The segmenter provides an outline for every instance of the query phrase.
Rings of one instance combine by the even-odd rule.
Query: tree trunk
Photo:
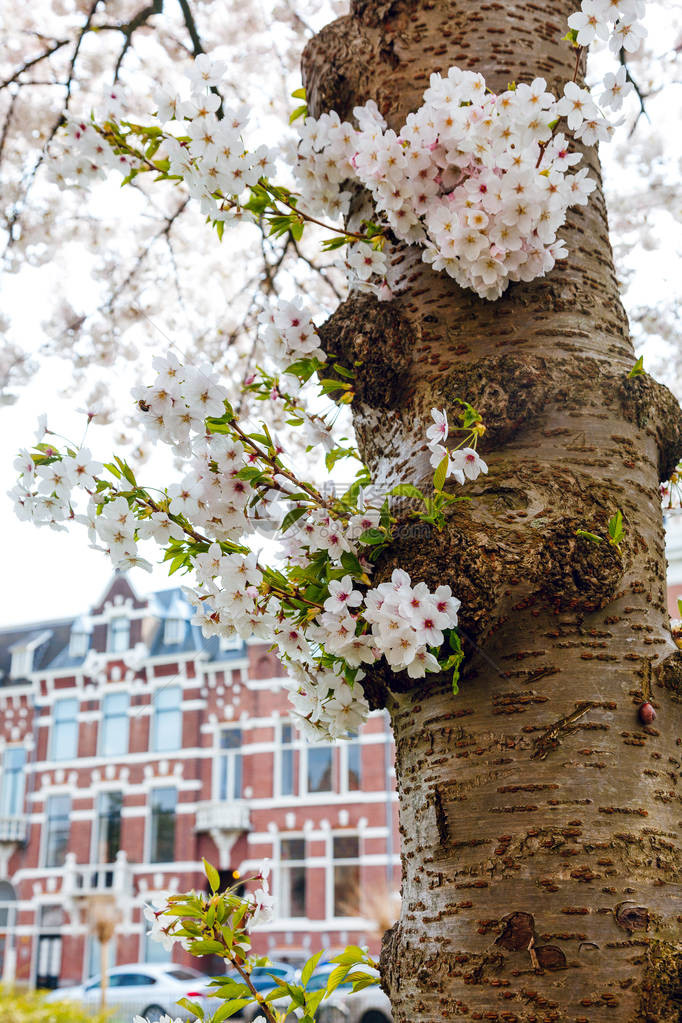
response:
[[[647,376],[627,378],[635,360],[614,274],[603,197],[598,190],[587,208],[574,210],[564,231],[570,255],[548,278],[515,285],[498,302],[486,303],[402,250],[392,269],[403,288],[389,304],[353,293],[322,329],[324,345],[348,364],[362,360],[353,409],[360,449],[380,485],[429,482],[424,435],[432,406],[456,415],[458,397],[478,407],[488,428],[480,449],[491,472],[466,488],[473,501],[456,505],[442,533],[405,521],[376,578],[381,582],[397,564],[432,586],[446,581],[461,600],[467,662],[457,697],[441,677],[419,682],[377,671],[368,681],[368,694],[391,712],[396,743],[402,838],[403,898],[401,921],[385,936],[381,975],[398,1023],[436,1023],[453,1018],[514,1021],[678,1021],[682,1019],[680,796],[682,671],[669,633],[659,481],[668,476],[682,450],[679,407],[671,394]],[[309,105],[315,115],[332,108],[349,118],[354,105],[374,98],[393,129],[419,105],[430,74],[455,64],[482,72],[493,90],[542,74],[555,92],[573,75],[574,51],[561,39],[577,0],[414,0],[354,0],[350,14],[327,27],[309,45],[302,60]],[[606,536],[607,521],[620,508],[625,519],[622,550],[576,538],[577,528]],[[637,709],[647,699],[658,709],[655,724],[641,724]],[[592,150],[586,158],[598,178],[598,158]]]

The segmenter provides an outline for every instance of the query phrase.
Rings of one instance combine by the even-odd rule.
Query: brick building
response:
[[[119,919],[111,947],[112,963],[156,961],[170,956],[146,938],[142,907],[171,893],[205,886],[201,857],[218,865],[226,882],[235,870],[245,875],[265,857],[270,857],[277,918],[255,934],[254,948],[275,958],[296,959],[350,942],[376,944],[371,921],[360,918],[360,892],[389,892],[399,881],[397,806],[393,783],[391,734],[384,714],[374,714],[353,741],[337,744],[306,744],[289,718],[280,663],[264,642],[205,640],[190,620],[193,611],[178,588],[139,597],[124,576],[115,576],[98,604],[81,617],[0,630],[0,977],[45,986],[78,982],[99,970],[99,948],[88,927],[94,901],[114,906]],[[173,957],[189,961],[177,945]]]

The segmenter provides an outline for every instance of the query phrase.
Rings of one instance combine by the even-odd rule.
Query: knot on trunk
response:
[[[658,683],[673,694],[673,700],[676,702],[682,702],[682,651],[676,651],[666,658],[661,664],[654,668],[654,674]]]
[[[337,361],[346,367],[359,369],[355,383],[355,400],[377,409],[397,408],[405,404],[408,383],[414,329],[402,316],[394,303],[381,303],[372,295],[354,294],[340,306],[318,331],[324,349],[330,359]],[[332,368],[326,374],[333,378]]]
[[[553,524],[545,536],[545,541],[538,555],[538,579],[541,585],[541,591],[556,607],[590,612],[604,607],[613,600],[623,577],[624,569],[623,555],[603,538],[600,543],[576,535],[576,530],[587,527],[577,519],[569,519]],[[605,522],[601,531],[602,536],[607,536],[607,526]]]
[[[480,412],[486,427],[485,450],[489,450],[509,441],[524,425],[534,420],[545,407],[554,384],[547,370],[546,360],[540,357],[509,353],[499,356],[492,356],[473,363],[463,364],[452,369],[438,385],[435,404],[446,407],[451,422],[456,422],[461,408],[452,400],[458,398],[468,402]]]
[[[356,19],[348,15],[344,15],[325,27],[310,40],[303,51],[301,65],[303,83],[306,89],[307,106],[311,116],[318,118],[323,113],[335,110],[342,120],[351,120],[353,107],[359,102],[358,96],[370,96],[369,86],[371,62],[366,55],[367,43],[363,37]],[[365,58],[361,59],[364,48]]]
[[[659,480],[668,481],[682,456],[682,410],[677,400],[670,390],[647,374],[632,378],[627,377],[621,382],[620,395],[625,417],[642,429],[648,429],[655,434],[659,452]]]

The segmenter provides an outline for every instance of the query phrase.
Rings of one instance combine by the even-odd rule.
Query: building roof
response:
[[[236,644],[234,649],[222,650],[218,636],[204,638],[200,627],[192,624],[193,608],[180,586],[154,592],[143,598],[135,596],[134,605],[135,609],[147,608],[150,618],[159,620],[149,644],[149,656],[156,658],[201,653],[210,661],[227,661],[244,657],[245,643]],[[75,617],[53,621],[32,623],[0,631],[0,686],[28,682],[27,678],[11,678],[12,650],[22,649],[27,645],[34,644],[32,671],[63,669],[67,670],[80,668],[88,655],[87,649],[82,655],[74,656],[70,648],[71,631],[91,633],[92,629],[87,613]],[[95,614],[100,613],[112,588],[119,592],[127,585],[127,579],[117,572],[97,606],[92,609]],[[169,633],[166,627],[168,621],[178,622],[179,639],[169,642]]]
[[[28,683],[29,679],[25,677],[11,678],[13,652],[33,646],[32,670],[46,669],[64,648],[68,646],[73,618],[24,625],[4,630],[0,628],[0,686]]]

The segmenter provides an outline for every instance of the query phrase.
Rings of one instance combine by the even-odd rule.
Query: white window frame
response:
[[[277,843],[277,866],[276,913],[277,917],[283,920],[294,920],[298,921],[307,919],[307,906],[303,915],[294,917],[284,915],[282,895],[284,888],[284,877],[290,867],[303,866],[305,873],[306,899],[307,904],[307,894],[308,870],[306,837],[305,832],[279,833]],[[303,859],[298,860],[284,860],[282,856],[282,848],[284,841],[303,841],[304,845]]]
[[[342,741],[339,745],[339,793],[344,795],[357,792],[362,791],[362,748],[361,733],[356,733],[353,737]],[[350,747],[352,746],[359,751],[360,757],[360,783],[358,788],[351,789],[349,783],[350,779],[349,775],[350,765]]]
[[[327,855],[328,868],[326,874],[326,897],[327,919],[342,920],[354,920],[358,918],[351,916],[335,916],[335,866],[357,865],[358,871],[358,897],[360,897],[360,888],[362,881],[361,867],[362,859],[362,839],[359,831],[352,829],[331,831],[328,838]],[[358,858],[334,858],[334,838],[356,838],[358,843]]]
[[[73,799],[67,792],[56,792],[45,796],[45,817],[44,824],[41,828],[42,838],[40,860],[41,865],[47,869],[60,869],[60,867],[51,867],[47,865],[50,829],[49,824],[50,819],[49,812],[49,801],[53,798],[65,798],[69,800],[69,811],[68,815],[69,823],[69,835],[67,841],[67,856],[68,848],[71,838],[71,818],[73,811]]]
[[[10,678],[23,678],[28,676],[33,670],[34,646],[27,646],[19,649],[15,649],[12,654],[10,673]]]
[[[164,645],[174,645],[182,643],[184,641],[186,629],[186,623],[184,619],[177,617],[170,617],[165,620],[164,625],[163,641]]]
[[[90,644],[90,635],[85,629],[71,630],[69,644],[69,656],[73,658],[84,657],[88,652]]]
[[[129,723],[130,697],[128,693],[122,690],[102,694],[100,705],[100,720],[98,730],[98,755],[100,756],[113,758],[127,755],[129,751]],[[108,717],[125,717],[126,737],[125,749],[121,752],[110,754],[105,752],[104,743],[105,731],[105,727]],[[126,697],[127,701],[126,705],[125,714],[107,715],[105,710],[107,701],[114,697],[122,697]]]
[[[221,652],[226,652],[238,650],[243,646],[243,640],[239,634],[236,634],[231,636],[227,636],[221,635],[219,638],[219,648]]]
[[[25,811],[25,794],[26,770],[28,759],[28,752],[24,745],[9,745],[2,751],[2,769],[0,772],[0,816],[7,817],[19,817],[24,815]],[[18,809],[5,813],[5,803],[6,799],[5,786],[7,775],[10,773],[21,773],[19,789]],[[15,751],[21,751],[24,755],[24,763],[20,772],[8,772],[5,763],[7,754]]]
[[[182,748],[183,717],[182,705],[183,695],[181,685],[161,686],[153,691],[151,703],[150,734],[149,741],[150,752],[163,753],[171,753],[176,752]],[[179,717],[179,733],[177,745],[170,748],[159,748],[159,713],[162,717],[171,713],[177,713]],[[158,708],[158,698],[161,693],[172,692],[178,692],[179,696],[176,706]]]
[[[290,718],[282,718],[278,721],[275,735],[273,795],[277,797],[297,799],[300,791],[301,772],[300,767],[302,756],[300,738],[296,726]],[[292,782],[293,792],[283,792],[282,782],[284,774],[283,767],[285,750],[291,752],[292,758]],[[283,734],[285,726],[291,728],[291,741],[285,745]],[[298,771],[296,761],[298,754]]]
[[[50,725],[49,748],[49,759],[52,761],[67,761],[77,759],[78,755],[80,732],[78,717],[80,706],[79,700],[77,696],[68,696],[55,700],[53,705]],[[76,709],[74,717],[75,731],[75,749],[67,756],[56,757],[57,735],[57,708],[69,701],[74,702]],[[68,718],[60,719],[59,723],[70,720]]]
[[[299,749],[299,763],[300,767],[299,792],[300,796],[327,796],[337,793],[338,786],[337,767],[335,752],[335,743],[310,743],[302,739]],[[308,767],[310,750],[329,749],[331,754],[331,788],[321,791],[308,789]]]
[[[148,824],[145,837],[145,863],[154,866],[173,861],[159,861],[151,859],[154,821],[152,798],[154,793],[163,790],[171,790],[175,791],[176,797],[175,801],[176,815],[176,824],[177,822],[177,808],[179,804],[179,790],[177,785],[155,785],[147,791]],[[177,839],[177,826],[174,831],[174,847]]]
[[[213,797],[215,801],[235,802],[244,798],[244,776],[243,731],[240,725],[222,725],[216,730],[215,765],[213,776]],[[230,748],[224,748],[221,744],[221,735],[226,732],[238,732],[240,741],[238,747]],[[234,792],[236,768],[235,763],[238,757],[240,761],[240,769],[241,791],[235,795],[229,794]],[[221,795],[221,779],[223,772],[222,762],[227,762],[226,775],[226,796]]]
[[[107,632],[107,653],[120,653],[127,652],[130,648],[130,621],[125,615],[116,615],[109,620]],[[120,623],[125,623],[126,629],[126,641],[124,646],[119,646],[116,637],[123,634],[123,630],[116,631],[116,626]]]

